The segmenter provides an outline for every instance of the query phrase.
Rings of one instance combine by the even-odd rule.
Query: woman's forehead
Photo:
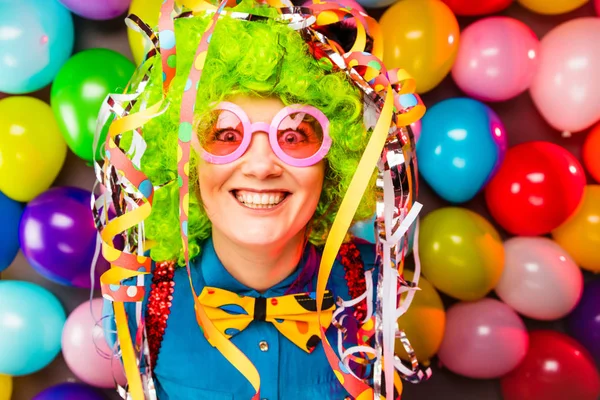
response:
[[[267,122],[272,120],[280,110],[285,107],[284,103],[277,97],[262,97],[239,94],[226,99],[228,101],[237,105],[244,111],[249,118],[251,123],[258,122]]]

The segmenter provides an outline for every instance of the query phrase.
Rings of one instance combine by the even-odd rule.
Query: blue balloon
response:
[[[0,63],[0,91],[12,94],[20,94],[33,92],[51,83],[61,67],[65,63],[72,53],[74,41],[74,27],[71,13],[57,0],[0,0]]]
[[[19,251],[19,224],[23,210],[23,208],[21,204],[9,198],[0,192],[0,272],[9,267]]]
[[[106,397],[98,390],[90,386],[79,383],[63,383],[51,387],[43,391],[34,397],[32,400],[106,400]]]
[[[62,330],[66,320],[65,311],[56,297],[47,290],[33,283],[20,281],[0,281],[0,374],[19,376],[33,373],[47,366],[57,355],[60,351]]]
[[[366,241],[370,243],[375,243],[375,231],[374,227],[375,219],[375,215],[367,220],[362,221],[358,221],[353,224],[350,229],[350,233],[355,237]],[[414,240],[415,230],[416,224],[412,224],[408,231],[408,250],[406,254],[410,254],[412,251]]]
[[[470,200],[485,186],[501,165],[507,149],[507,141],[504,126],[495,112],[485,104],[469,98],[455,98],[445,100],[431,107],[423,118],[421,136],[417,145],[417,153],[419,168],[421,175],[437,194],[449,202],[460,203]]]

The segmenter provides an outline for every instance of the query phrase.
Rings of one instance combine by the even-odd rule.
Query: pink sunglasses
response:
[[[271,148],[278,158],[290,166],[305,167],[316,164],[325,157],[331,146],[331,139],[329,135],[329,120],[321,111],[312,106],[300,105],[294,105],[288,106],[279,111],[270,123],[262,122],[251,123],[249,118],[243,110],[235,104],[228,102],[221,102],[211,113],[211,117],[207,118],[199,124],[197,135],[192,138],[194,147],[207,162],[215,164],[224,164],[233,162],[242,156],[250,146],[252,135],[257,132],[264,132],[268,133]]]

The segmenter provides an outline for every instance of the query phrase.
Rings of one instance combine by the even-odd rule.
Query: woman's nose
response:
[[[259,131],[260,132],[254,132],[250,145],[245,153],[242,157],[242,163],[241,170],[245,175],[252,176],[260,179],[264,179],[281,175],[283,169],[278,158],[273,151],[269,142],[268,133]]]

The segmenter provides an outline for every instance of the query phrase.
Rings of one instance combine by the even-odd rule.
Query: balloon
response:
[[[587,185],[585,189],[582,203],[572,216],[563,224],[552,232],[554,240],[563,247],[581,268],[597,273],[600,273],[600,253],[598,250],[600,247],[600,185]]]
[[[586,129],[600,119],[600,77],[597,72],[600,68],[600,21],[597,16],[570,20],[554,28],[541,39],[539,67],[530,87],[530,93],[537,108],[549,124],[559,131],[570,132],[576,132]],[[543,0],[545,4],[553,3]]]
[[[109,20],[120,16],[126,12],[130,4],[131,0],[88,0],[84,1],[78,0],[59,0],[62,4],[75,14],[88,19],[97,20]]]
[[[49,187],[53,182],[60,171],[65,160],[67,148],[49,106],[41,100],[29,97],[19,97],[15,96],[0,100],[0,161],[0,189],[6,196],[21,202],[29,201]]]
[[[534,12],[542,14],[561,14],[569,12],[578,8],[584,4],[588,2],[588,0],[554,0],[550,1],[546,0],[517,0],[521,5],[529,9]]]
[[[63,383],[51,387],[43,391],[34,397],[32,400],[106,400],[106,397],[96,389],[87,385],[79,383]]]
[[[19,248],[18,232],[19,228],[19,223],[23,209],[21,204],[10,199],[0,192],[0,243],[3,243],[0,247],[0,272],[7,268],[12,263],[18,252]]]
[[[12,391],[12,377],[11,377],[7,375],[0,375],[0,400],[9,400],[11,399]]]
[[[135,14],[147,24],[151,27],[155,27],[158,23],[158,16],[163,0],[131,0],[131,5],[128,14]],[[127,32],[130,46],[134,59],[136,65],[140,65],[145,58],[146,53],[150,50],[150,45],[151,43],[144,34],[137,32],[130,28],[128,28]],[[177,3],[182,4],[191,8],[199,0],[176,0]]]
[[[586,140],[583,146],[583,152],[582,156],[584,165],[589,173],[596,181],[600,183],[600,157],[598,157],[598,153],[600,148],[600,124],[593,128],[586,138]]]
[[[474,212],[463,208],[453,207],[444,207],[436,210],[426,215],[422,222],[419,238],[419,247],[423,274],[437,289],[457,299],[468,301],[477,300],[485,296],[491,289],[495,287],[501,275],[504,261],[504,250],[500,236],[493,226],[484,218]]]
[[[113,353],[104,339],[103,324],[101,320],[103,304],[103,298],[96,298],[91,301],[87,301],[78,306],[69,316],[63,330],[62,337],[62,352],[66,363],[72,372],[82,381],[93,386],[103,388],[114,388],[114,378],[122,385],[126,382],[123,370],[119,360],[116,356],[111,357]]]
[[[520,94],[529,88],[538,65],[539,41],[534,32],[524,23],[513,18],[505,17],[489,17],[475,22],[462,31],[458,54],[452,70],[453,79],[463,92],[469,96],[484,101],[504,101],[512,98]]]
[[[367,220],[363,221],[357,221],[351,226],[350,231],[355,237],[366,241],[370,243],[375,243],[375,233],[374,226],[376,215]],[[413,251],[412,250],[414,240],[416,224],[412,224],[408,230],[408,247],[407,254]],[[402,249],[403,244],[401,244]]]
[[[600,0],[595,0],[594,4],[595,4],[596,13],[600,16]]]
[[[417,121],[411,124],[410,125],[411,128],[413,132],[414,138],[415,143],[418,143],[422,130],[422,120],[417,120]]]
[[[99,110],[106,95],[110,93],[121,92],[125,88],[135,69],[134,65],[124,56],[112,50],[106,49],[91,49],[78,53],[69,60],[60,71],[52,86],[51,97],[52,109],[57,120],[61,131],[68,145],[75,154],[84,160],[93,161],[93,142]],[[100,145],[104,140],[106,133],[100,139]],[[99,146],[97,155],[99,159],[101,146]]]
[[[30,282],[12,281],[0,281],[0,355],[0,374],[18,376],[31,374],[47,366],[56,356],[60,350],[60,335],[66,319],[65,313],[58,299],[51,293],[45,289]]]
[[[442,101],[430,108],[422,121],[422,137],[416,146],[421,175],[438,195],[450,202],[461,203],[470,200],[480,191],[498,169],[504,158],[507,146],[507,141],[504,126],[495,112],[486,105],[476,100],[465,98],[455,98]]]
[[[358,3],[363,6],[367,8],[373,8],[371,9],[387,7],[395,3],[398,0],[357,0]]]
[[[600,377],[592,359],[584,348],[573,339],[561,333],[554,331],[532,331],[530,335],[528,352],[523,361],[518,367],[501,379],[502,391],[504,400],[530,400],[534,399],[555,400],[573,399],[582,400],[597,400],[600,395]]]
[[[141,19],[150,26],[153,27],[158,24],[158,16],[162,2],[162,0],[132,0],[128,13],[137,15]],[[145,58],[146,53],[150,50],[150,40],[143,34],[128,27],[127,31],[128,39],[135,64],[140,65]]]
[[[563,317],[570,313],[577,304],[581,296],[583,288],[583,277],[580,269],[566,252],[557,244],[548,238],[538,237],[515,237],[505,241],[505,263],[503,273],[496,287],[495,291],[502,301],[524,316],[539,320],[555,320]]]
[[[597,366],[600,366],[600,279],[596,279],[587,283],[584,288],[582,297],[577,306],[569,316],[567,322],[568,333],[572,336],[588,350],[595,361]]]
[[[32,92],[42,88],[52,81],[61,67],[71,54],[74,42],[74,28],[71,13],[56,0],[21,0],[17,1],[3,1],[0,5],[0,54],[0,91],[12,94],[20,94]]]
[[[91,287],[90,270],[95,250],[97,235],[90,206],[91,193],[85,190],[71,187],[57,187],[49,190],[36,198],[27,205],[23,214],[20,227],[20,238],[23,254],[36,271],[48,279],[64,285],[86,288]],[[108,268],[108,264],[100,255],[95,272],[95,281],[98,286],[100,275]]]
[[[467,16],[475,16],[495,13],[501,11],[509,6],[513,0],[480,0],[476,1],[470,0],[443,0],[456,15]]]
[[[527,330],[523,322],[515,312],[507,305],[497,300],[489,298],[485,298],[478,301],[458,303],[450,307],[447,312],[446,330],[438,354],[441,364],[453,372],[470,378],[483,379],[497,378],[507,373],[516,367],[524,358],[527,350],[528,342],[528,335]]]
[[[452,11],[443,3],[437,0],[403,0],[397,2],[384,12],[380,20],[381,31],[385,38],[384,45],[384,56],[383,60],[387,69],[400,68],[404,69],[416,79],[417,93],[426,93],[438,85],[450,71],[458,50],[458,45],[460,32],[458,23]]]
[[[548,233],[564,222],[575,210],[582,199],[586,179],[583,169],[575,157],[564,148],[552,143],[540,141],[533,141],[520,144],[509,149],[503,164],[498,172],[489,183],[485,191],[486,203],[493,218],[505,229],[512,234],[526,236],[534,236]]]
[[[441,298],[432,285],[425,279],[421,277],[418,284],[420,290],[416,292],[412,302],[406,313],[401,316],[398,320],[398,324],[399,328],[404,330],[414,350],[418,360],[422,363],[427,364],[432,357],[436,354],[440,347],[444,334],[446,319],[445,311]],[[403,346],[399,339],[396,339],[396,347],[398,356],[408,361],[409,359]],[[414,276],[414,272],[409,270],[404,270],[403,276],[407,280],[412,281]],[[403,299],[407,296],[403,293]]]

